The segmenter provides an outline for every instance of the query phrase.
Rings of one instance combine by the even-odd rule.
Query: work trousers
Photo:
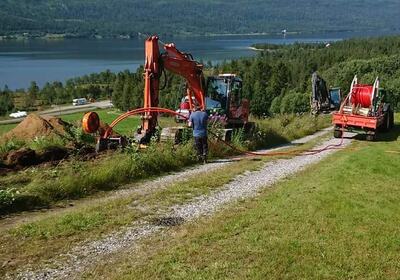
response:
[[[207,157],[208,151],[208,145],[207,136],[203,137],[194,137],[195,143],[195,147],[197,152],[197,156],[204,159]]]

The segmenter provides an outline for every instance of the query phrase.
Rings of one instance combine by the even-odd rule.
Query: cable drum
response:
[[[98,114],[95,112],[89,112],[85,114],[82,120],[82,128],[85,133],[95,133],[98,129],[100,125],[100,120]]]
[[[351,94],[351,98],[350,100],[351,104],[355,105],[359,105],[364,108],[368,108],[371,107],[374,96],[374,87],[375,86],[358,84],[353,87]]]

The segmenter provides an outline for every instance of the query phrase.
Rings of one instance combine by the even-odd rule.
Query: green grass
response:
[[[171,184],[165,188],[146,193],[134,193],[106,201],[101,199],[96,202],[91,202],[86,205],[69,211],[52,214],[37,221],[26,223],[15,227],[8,231],[2,231],[0,242],[7,245],[0,247],[0,255],[5,257],[0,259],[3,262],[10,258],[14,260],[14,265],[24,264],[27,260],[36,262],[45,260],[62,252],[69,243],[80,240],[95,239],[114,230],[131,224],[140,218],[145,219],[152,219],[157,211],[158,215],[162,209],[167,210],[170,206],[184,202],[194,197],[205,194],[226,184],[236,176],[246,171],[259,168],[264,162],[249,159],[233,163],[226,167],[205,174],[189,177],[183,181]],[[16,267],[7,267],[9,271]],[[0,270],[0,275],[5,271]]]
[[[331,115],[319,115],[315,117],[308,114],[298,116],[293,114],[291,115],[278,115],[272,118],[260,119],[255,120],[256,126],[256,131],[251,148],[262,148],[269,147],[280,144],[287,143],[293,140],[312,134],[316,131],[331,125]]]
[[[37,263],[55,256],[66,250],[69,245],[83,240],[96,239],[100,236],[131,224],[139,219],[151,221],[165,212],[173,205],[182,204],[195,197],[206,194],[219,188],[244,172],[257,169],[272,158],[266,157],[257,159],[249,158],[234,162],[228,165],[206,173],[186,178],[182,181],[170,184],[164,188],[143,192],[133,192],[129,195],[119,196],[109,199],[107,197],[83,201],[73,208],[46,214],[33,221],[15,225],[8,230],[0,230],[0,243],[6,244],[0,248],[0,255],[5,257],[0,259],[0,263],[8,259],[13,259],[12,264],[0,271],[0,275],[6,271],[13,271],[18,265],[28,262]],[[317,139],[300,147],[286,149],[308,149],[321,140]],[[129,187],[134,189],[136,184]]]
[[[122,122],[116,126],[115,130],[120,133],[127,134],[132,134],[137,128],[140,124],[140,116],[135,116],[127,119]],[[123,113],[117,110],[111,110],[104,109],[100,110],[95,110],[98,114],[101,121],[105,123],[109,124],[119,116]],[[71,123],[79,126],[84,114],[84,112],[77,113],[71,114],[61,116],[62,119]]]
[[[133,134],[141,123],[140,116],[132,116],[119,123],[115,128],[115,131],[125,135],[133,135]],[[120,115],[124,112],[117,110],[102,109],[94,111],[97,112],[101,121],[110,124]],[[71,123],[78,125],[83,117],[84,113],[75,113],[72,114],[61,116],[62,119]],[[169,117],[160,117],[159,123],[162,127],[171,126],[176,126],[173,118]]]
[[[18,125],[16,124],[2,124],[4,125],[0,125],[0,136],[6,133],[11,130]]]
[[[195,161],[192,153],[192,149],[191,145],[184,145],[174,149],[169,143],[164,145],[152,146],[146,150],[125,152],[117,152],[109,155],[105,155],[95,161],[81,161],[80,158],[73,159],[56,167],[46,168],[33,168],[26,172],[21,173],[27,175],[27,181],[18,182],[18,174],[16,175],[0,179],[3,183],[2,188],[7,189],[16,187],[19,193],[11,205],[7,204],[0,208],[0,210],[13,212],[51,205],[60,200],[81,198],[99,191],[115,189],[123,184],[159,175],[163,173],[180,169],[191,164]]]
[[[398,137],[400,133],[399,125],[393,133],[381,136],[380,142],[355,141],[352,147],[338,152],[312,167],[289,179],[281,181],[265,191],[257,198],[241,202],[219,213],[214,218],[205,218],[193,224],[178,227],[167,234],[168,238],[154,238],[146,242],[139,252],[117,257],[116,264],[105,267],[98,267],[86,276],[93,279],[99,275],[108,279],[400,279],[400,233],[399,229],[400,217],[400,153]]]

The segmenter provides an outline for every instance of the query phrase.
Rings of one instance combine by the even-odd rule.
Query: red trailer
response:
[[[332,120],[334,125],[334,137],[341,138],[344,131],[364,131],[366,134],[366,139],[372,141],[376,139],[376,135],[378,131],[388,131],[394,126],[394,114],[390,104],[385,102],[385,94],[384,90],[379,88],[380,83],[377,77],[373,85],[363,84],[359,84],[356,75],[352,82],[349,94],[347,96],[342,103],[338,112],[334,112]]]

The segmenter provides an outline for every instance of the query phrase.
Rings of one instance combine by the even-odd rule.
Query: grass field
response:
[[[400,279],[400,231],[398,227],[400,220],[400,179],[399,142],[400,128],[397,117],[397,124],[393,132],[380,135],[377,142],[367,142],[359,138],[349,147],[308,168],[297,175],[280,182],[262,192],[257,198],[242,201],[229,206],[212,217],[202,219],[190,224],[173,227],[164,234],[144,241],[139,250],[130,251],[107,258],[107,264],[102,263],[85,274],[85,279],[305,279]],[[219,188],[237,175],[260,167],[264,161],[244,160],[206,174],[188,178],[187,181],[174,183],[165,188],[146,194],[140,192],[108,201],[96,200],[66,211],[49,213],[34,221],[17,224],[9,229],[0,231],[1,235],[0,262],[8,263],[0,270],[0,275],[28,262],[35,265],[61,253],[77,242],[96,238],[130,224],[139,219],[150,219],[172,205],[183,203],[195,197]],[[270,120],[276,125],[282,121]]]
[[[140,251],[117,257],[116,264],[96,268],[86,277],[95,279],[99,275],[108,279],[400,279],[400,177],[399,144],[400,126],[397,125],[394,131],[380,137],[378,142],[355,141],[350,147],[331,156],[316,166],[311,167],[294,177],[280,182],[263,192],[259,197],[236,204],[212,218],[206,218],[193,224],[177,227],[161,237],[150,240],[144,244]]]
[[[115,128],[116,131],[122,134],[128,135],[132,135],[141,123],[140,116],[132,116],[119,123]],[[122,112],[118,110],[113,110],[103,109],[101,110],[96,110],[99,116],[101,121],[109,124],[117,118]],[[60,117],[64,120],[78,125],[82,118],[85,113],[75,113],[73,114],[65,115]],[[159,117],[159,124],[163,127],[176,125],[174,118],[170,117]]]
[[[97,112],[100,118],[100,120],[104,122],[109,124],[121,114],[123,113],[117,110],[101,109],[103,110],[98,110],[94,111]],[[133,129],[137,127],[140,123],[140,121],[139,117],[131,117],[120,124],[118,127],[121,131],[128,132]],[[67,121],[73,124],[79,125],[80,122],[84,114],[83,112],[78,112],[80,113],[76,113],[60,116],[63,120]]]
[[[0,125],[0,136],[14,128],[17,124],[6,124],[4,125]]]

